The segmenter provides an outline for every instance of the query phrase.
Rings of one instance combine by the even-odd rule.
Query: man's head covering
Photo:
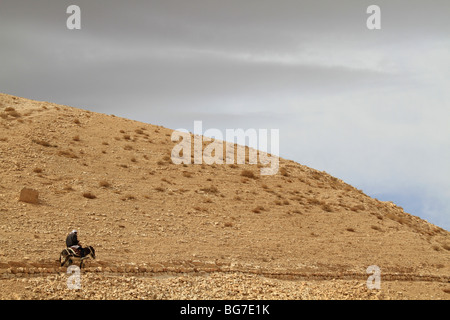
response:
[[[73,229],[71,233],[77,233],[77,230],[75,228],[74,231]]]

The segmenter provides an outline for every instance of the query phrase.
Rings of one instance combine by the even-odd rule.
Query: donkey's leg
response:
[[[61,267],[65,265],[70,257],[71,256],[65,256],[65,258],[63,262],[61,263]],[[60,260],[61,262],[61,258],[60,256]]]

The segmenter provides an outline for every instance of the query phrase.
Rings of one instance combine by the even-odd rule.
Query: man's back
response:
[[[66,241],[66,246],[69,247],[76,245],[78,245],[77,234],[75,233],[71,233],[67,236]]]

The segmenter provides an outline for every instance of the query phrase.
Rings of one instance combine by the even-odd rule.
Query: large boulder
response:
[[[26,203],[38,204],[39,202],[39,198],[38,200],[39,194],[39,192],[33,189],[27,188],[23,188],[21,191],[19,201],[28,202]]]

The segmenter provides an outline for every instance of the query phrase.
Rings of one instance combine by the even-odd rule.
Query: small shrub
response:
[[[346,230],[350,232],[355,232],[355,229],[353,228],[347,228]]]
[[[96,199],[96,196],[90,192],[84,192],[83,195],[83,197],[90,199]]]
[[[281,167],[279,170],[279,173],[283,176],[288,177],[289,175],[287,169],[285,167]]]
[[[81,123],[79,120],[79,118],[78,120],[77,118],[73,120],[74,123],[78,125],[82,124]]]
[[[78,156],[73,152],[69,150],[70,151],[64,150],[60,150],[58,153],[58,155],[63,156],[69,158],[78,158]]]
[[[322,203],[322,201],[318,199],[314,198],[310,198],[308,199],[307,200],[308,204],[315,205],[323,204]]]
[[[321,176],[321,174],[317,172],[313,172],[311,175],[311,177],[315,180],[320,180]]]
[[[191,178],[192,177],[192,173],[187,171],[183,171],[183,176],[187,178]]]
[[[244,170],[241,172],[241,176],[243,176],[249,178],[255,179],[256,177],[252,171],[248,170]]]
[[[21,117],[21,114],[20,113],[16,111],[11,111],[13,112],[8,112],[9,115],[15,118],[17,118]]]
[[[121,198],[122,201],[132,200],[136,200],[136,197],[130,194],[128,195],[127,195]]]
[[[332,205],[327,204],[323,204],[321,207],[324,211],[328,212],[332,212],[333,210],[331,206]]]
[[[215,186],[211,186],[209,187],[201,188],[200,190],[206,193],[210,193],[215,194],[219,192],[219,191]]]
[[[37,173],[41,173],[44,171],[40,168],[36,168],[32,170],[34,171],[32,172]]]
[[[47,147],[54,147],[53,145],[46,141],[37,139],[34,139],[31,141],[42,146]]]
[[[371,227],[373,230],[382,231],[382,230],[379,226],[373,225]]]
[[[351,208],[352,211],[356,212],[360,210],[365,210],[365,207],[363,205],[359,204],[360,205],[356,205]]]
[[[99,182],[99,186],[101,187],[108,188],[112,185],[110,183],[104,180],[103,180]]]
[[[73,141],[80,141],[80,139],[79,135],[77,135],[73,137]]]
[[[165,188],[161,187],[155,187],[155,190],[159,192],[164,192],[165,190]]]
[[[128,144],[123,147],[125,149],[123,150],[128,150],[128,151],[133,149],[134,148],[130,145]]]
[[[260,206],[258,206],[251,211],[255,213],[260,213],[260,212],[265,210],[264,207]]]

